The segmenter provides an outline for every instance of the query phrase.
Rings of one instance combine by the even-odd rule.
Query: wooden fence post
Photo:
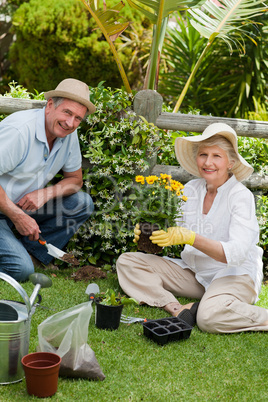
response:
[[[152,90],[144,90],[140,91],[135,95],[133,103],[133,109],[135,113],[139,116],[143,116],[148,122],[156,125],[156,121],[158,117],[162,111],[163,98],[160,94]],[[149,175],[152,171],[157,162],[157,154],[152,157],[148,158],[149,166],[147,170],[142,174]],[[137,172],[138,175],[141,172]]]
[[[163,99],[160,94],[152,90],[142,90],[135,95],[133,104],[134,112],[138,115],[142,116],[150,123],[156,124],[156,121],[159,115],[161,114],[162,110]]]

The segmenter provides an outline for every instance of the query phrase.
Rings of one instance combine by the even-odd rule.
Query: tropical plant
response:
[[[252,23],[252,19],[266,11],[266,7],[262,0],[222,0],[213,2],[208,0],[202,5],[202,10],[196,9],[190,9],[188,10],[192,17],[191,23],[198,32],[207,39],[207,43],[192,71],[174,108],[174,112],[178,111],[192,81],[204,58],[217,38],[222,39],[228,46],[231,52],[234,44],[239,47],[243,51],[245,51],[243,43],[243,35],[247,35],[245,28],[245,26]],[[234,32],[240,35],[230,35]]]
[[[148,89],[155,89],[157,85],[160,59],[162,47],[166,31],[166,29],[169,17],[173,12],[180,9],[184,9],[201,6],[206,0],[201,0],[197,1],[191,0],[139,0],[135,1],[131,0],[127,0],[130,6],[140,11],[154,24],[153,31],[153,37],[146,81],[144,87]]]
[[[170,102],[173,102],[176,97],[181,93],[189,75],[197,62],[201,54],[206,43],[206,38],[202,37],[196,29],[191,25],[189,16],[178,13],[175,16],[175,27],[167,27],[167,36],[163,48],[163,56],[168,67],[164,72],[160,71],[159,92],[167,99],[170,95]],[[196,74],[195,80],[193,80],[185,97],[184,112],[193,105],[198,109],[203,100],[208,88],[207,77],[211,69],[211,58],[207,55],[203,61],[202,69],[199,69]],[[218,74],[213,70],[214,74]]]
[[[250,25],[247,29],[248,33],[244,40],[245,54],[242,54],[236,47],[231,55],[224,41],[219,41],[205,56],[202,63],[190,85],[183,101],[181,111],[185,113],[194,105],[203,114],[211,114],[216,116],[248,118],[248,113],[256,108],[256,98],[259,103],[265,103],[267,96],[267,87],[268,73],[267,64],[268,50],[267,45],[268,37],[267,30],[268,15],[265,14],[255,20],[257,24]],[[171,95],[173,101],[182,90],[207,41],[191,24],[189,17],[178,14],[176,18],[176,28],[168,28],[167,37],[163,49],[163,55],[168,66],[168,71],[160,72],[160,79],[159,91],[166,98]]]
[[[148,66],[148,72],[144,87],[150,89],[155,89],[157,81],[161,51],[166,30],[168,19],[171,13],[178,9],[185,9],[189,7],[194,7],[202,5],[207,0],[153,0],[155,1],[141,0],[135,1],[127,0],[131,7],[140,11],[154,24],[153,31],[153,38],[151,47],[150,58]],[[127,92],[131,92],[129,83],[125,72],[112,41],[116,38],[126,29],[130,22],[120,23],[116,20],[116,16],[125,4],[120,3],[112,9],[106,9],[106,4],[103,0],[104,5],[102,9],[100,6],[99,0],[80,0],[85,6],[95,20],[97,24],[102,31],[109,44],[117,64]]]
[[[250,110],[245,117],[251,120],[268,121],[268,113],[267,108],[264,102],[262,102],[259,98],[258,100],[254,97],[253,96],[254,107],[254,111]]]
[[[124,69],[113,42],[129,25],[129,22],[119,23],[117,18],[119,13],[124,6],[124,3],[121,1],[111,9],[106,9],[106,4],[107,3],[103,2],[104,8],[100,8],[99,0],[80,0],[85,6],[92,16],[101,30],[107,41],[113,54],[114,58],[116,62],[124,84],[126,89],[128,93],[131,93],[131,89]]]

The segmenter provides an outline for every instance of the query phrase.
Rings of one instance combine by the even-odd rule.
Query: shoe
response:
[[[194,327],[196,323],[196,317],[199,304],[199,302],[195,302],[190,309],[185,309],[180,312],[177,316],[177,318],[178,318],[189,324],[192,327]]]

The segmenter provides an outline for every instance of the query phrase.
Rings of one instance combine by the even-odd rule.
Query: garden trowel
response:
[[[58,248],[52,245],[53,244],[48,244],[44,238],[43,238],[40,233],[39,237],[38,242],[42,245],[46,247],[49,255],[53,256],[53,257],[64,261],[63,258],[63,256],[67,254]]]
[[[99,287],[96,283],[92,283],[88,285],[85,293],[88,294],[89,298],[89,300],[93,302],[95,299],[95,295],[99,293],[100,289],[99,291]]]

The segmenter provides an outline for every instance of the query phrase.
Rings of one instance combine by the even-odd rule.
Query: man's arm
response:
[[[82,176],[82,169],[80,168],[79,170],[72,172],[63,172],[64,178],[56,184],[52,186],[47,187],[43,189],[37,190],[27,194],[21,198],[17,204],[20,208],[26,211],[35,211],[42,207],[46,203],[50,200],[56,198],[73,194],[77,192],[81,189],[83,183]]]
[[[2,187],[0,185],[0,211],[10,219],[14,223],[15,227],[20,234],[24,236],[28,236],[30,240],[38,240],[40,231],[39,227],[36,221],[25,213],[22,209],[15,205],[9,198]]]

